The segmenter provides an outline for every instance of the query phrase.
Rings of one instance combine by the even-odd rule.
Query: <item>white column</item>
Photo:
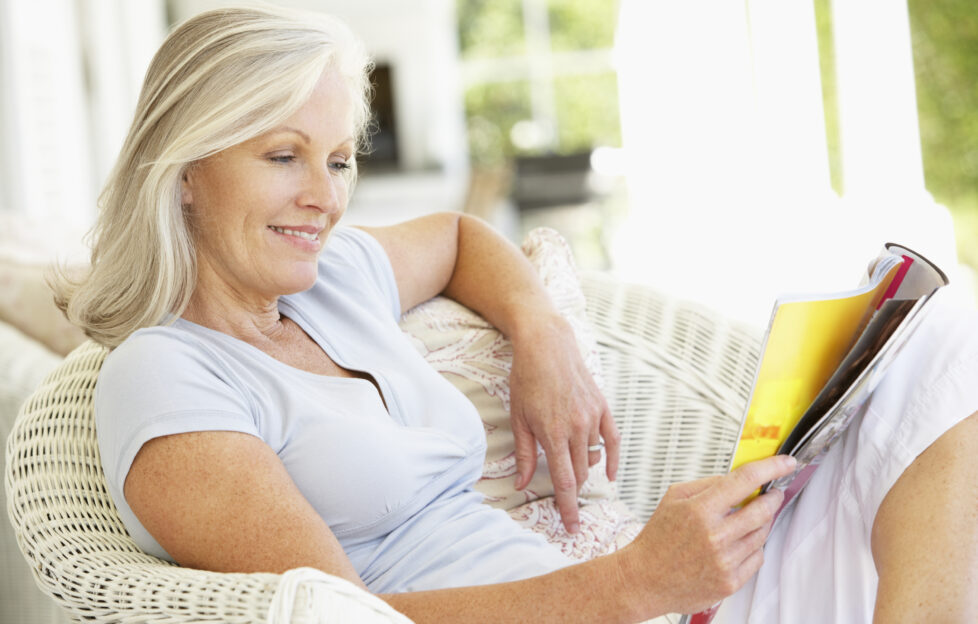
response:
[[[908,11],[906,2],[889,0],[832,1],[832,15],[835,43],[841,139],[846,194],[865,194],[918,192],[924,188]]]
[[[799,195],[827,193],[831,186],[823,104],[814,3],[810,1],[766,0],[748,0],[751,54],[754,80],[759,133],[754,139],[761,148],[757,151],[758,165],[764,171],[759,177],[768,190],[782,196],[786,193]]]
[[[695,0],[683,2],[623,0],[616,58],[619,71],[624,149],[629,159],[630,214],[611,250],[624,277],[648,282],[681,296],[701,300],[751,321],[764,323],[776,293],[813,287],[839,277],[814,250],[824,242],[824,233],[838,231],[836,198],[830,187],[814,11],[810,0],[751,0],[745,3],[726,0]],[[851,280],[866,259],[860,258],[856,264],[843,265],[841,272]]]
[[[542,147],[548,150],[554,150],[558,147],[557,124],[557,109],[555,96],[553,64],[548,10],[545,0],[522,0],[522,11],[525,41],[529,66],[529,80],[532,116],[537,128],[542,130]]]
[[[838,86],[838,95],[845,199],[849,213],[866,224],[866,229],[876,237],[896,240],[924,254],[951,273],[956,271],[957,260],[952,221],[946,208],[935,203],[925,188],[919,131],[908,8],[905,1],[882,0],[832,2]]]

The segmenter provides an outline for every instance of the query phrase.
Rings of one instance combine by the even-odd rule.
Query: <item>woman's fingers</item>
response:
[[[770,490],[764,494],[752,500],[743,507],[730,514],[729,522],[732,531],[736,534],[745,535],[771,522],[779,509],[784,499],[784,494],[779,490]]]
[[[611,482],[616,480],[619,465],[619,459],[621,436],[614,419],[606,403],[605,404],[599,427],[601,436],[605,445],[604,450],[606,457],[606,475]]]
[[[529,484],[536,470],[537,464],[537,440],[523,419],[511,418],[511,424],[513,432],[517,473],[514,486],[516,490],[521,490]]]
[[[599,463],[604,451],[605,443],[601,438],[597,426],[588,439],[587,450],[588,466],[591,467]]]
[[[529,484],[537,465],[537,441],[545,453],[555,495],[555,501],[567,532],[576,533],[579,528],[578,493],[588,477],[590,467],[599,461],[601,452],[607,451],[614,475],[617,471],[619,435],[602,395],[583,397],[576,391],[554,395],[548,392],[521,393],[514,388],[512,396],[512,419],[518,475],[516,479],[517,488],[522,488]],[[589,451],[594,439],[601,440],[603,435],[606,441],[600,452]]]
[[[762,550],[772,527],[772,522],[770,521],[762,526],[744,535],[736,544],[734,549],[732,549],[732,557],[735,561],[739,560],[742,568],[756,552]]]
[[[571,456],[566,442],[561,450],[559,446],[548,449],[548,445],[544,443],[544,448],[547,458],[555,493],[555,501],[565,528],[570,533],[575,535],[579,530],[578,494],[579,486]]]
[[[669,489],[630,552],[638,551],[650,572],[650,594],[665,597],[675,612],[695,612],[736,591],[757,571],[763,560],[763,546],[783,498],[783,492],[772,490],[735,509],[740,502],[762,484],[790,473],[796,464],[791,458],[775,457],[748,464],[729,474],[673,485]],[[668,575],[653,574],[649,562],[670,561],[671,569]]]
[[[523,335],[521,339],[513,342],[513,364],[510,372],[511,416],[516,444],[517,472],[517,487],[527,487],[537,466],[536,455],[538,442],[545,453],[555,493],[555,499],[565,527],[575,533],[578,523],[578,492],[587,480],[590,467],[600,462],[602,452],[607,453],[609,478],[613,479],[618,471],[620,437],[605,399],[585,364],[570,325],[565,325]],[[600,443],[604,445],[600,450],[588,448]]]
[[[792,473],[796,465],[796,461],[792,456],[778,455],[749,463],[741,466],[723,477],[723,483],[717,486],[717,496],[713,497],[718,508],[731,508],[740,505],[749,496],[766,483]]]

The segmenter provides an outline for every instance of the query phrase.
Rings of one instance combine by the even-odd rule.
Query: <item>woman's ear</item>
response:
[[[183,172],[181,182],[181,206],[190,206],[193,204],[192,185],[192,166],[188,166]]]

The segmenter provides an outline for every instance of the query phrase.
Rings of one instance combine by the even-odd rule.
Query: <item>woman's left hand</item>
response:
[[[514,435],[517,467],[516,488],[521,489],[527,486],[536,471],[538,441],[546,456],[555,490],[556,503],[565,527],[571,534],[579,531],[578,492],[587,478],[589,468],[600,461],[601,450],[588,451],[602,442],[607,455],[606,472],[609,479],[614,481],[618,468],[620,435],[606,401],[585,365],[572,330],[566,320],[558,316],[535,323],[532,329],[512,338],[514,354],[510,378],[512,427]]]

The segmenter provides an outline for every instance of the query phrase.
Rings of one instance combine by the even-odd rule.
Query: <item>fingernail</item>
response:
[[[788,455],[782,455],[782,462],[785,468],[789,468],[794,469],[797,464],[797,461],[795,457]]]
[[[579,533],[580,529],[580,525],[577,523],[572,523],[567,527],[568,533],[572,534],[576,534]]]
[[[514,486],[517,490],[521,490],[522,478],[523,478],[521,473],[517,472],[515,476]]]

